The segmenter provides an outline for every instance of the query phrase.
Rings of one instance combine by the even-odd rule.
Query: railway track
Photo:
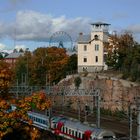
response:
[[[101,127],[107,129],[111,130],[116,133],[117,137],[128,137],[129,135],[129,122],[127,120],[125,121],[116,120],[116,119],[109,117],[105,116],[101,116],[101,121],[100,119],[101,125]],[[77,119],[79,118],[78,111],[74,110],[73,110],[69,108],[63,107],[65,108],[59,107],[53,107],[52,112],[53,115],[63,115],[68,117]],[[89,124],[96,124],[96,115],[94,114],[90,114],[88,115],[87,115],[86,119]],[[80,121],[83,122],[85,121],[85,112],[80,112]],[[137,123],[133,124],[133,136],[136,136],[136,124]]]

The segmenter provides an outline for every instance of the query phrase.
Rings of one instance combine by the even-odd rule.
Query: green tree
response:
[[[132,35],[127,33],[126,33],[119,36],[111,36],[110,41],[110,43],[106,44],[105,45],[108,51],[106,64],[117,70],[121,70],[121,71],[123,74],[123,78],[130,78],[130,80],[134,81],[138,80],[140,76],[139,77],[140,67],[140,45],[136,42],[134,40]]]
[[[18,84],[22,85],[29,84],[30,82],[30,73],[31,65],[30,67],[31,61],[31,52],[25,52],[24,56],[21,56],[17,59],[16,64],[14,70],[14,76],[15,76],[14,78],[16,79],[14,84],[16,84],[17,80],[18,82]]]
[[[68,58],[67,69],[68,74],[69,73],[78,71],[77,70],[77,56],[78,55],[74,54],[72,55]]]
[[[79,76],[75,78],[74,81],[74,82],[76,89],[79,89],[79,87],[82,81],[80,77]]]

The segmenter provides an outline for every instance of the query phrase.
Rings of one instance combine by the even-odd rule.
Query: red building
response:
[[[7,57],[5,57],[4,61],[8,63],[10,66],[11,67],[13,67],[14,66],[17,59],[18,57],[19,59],[19,57],[24,55],[24,53],[18,52],[14,53],[9,54]]]

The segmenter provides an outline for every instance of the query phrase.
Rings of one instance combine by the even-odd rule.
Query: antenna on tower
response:
[[[14,29],[14,49],[16,46],[16,26]]]

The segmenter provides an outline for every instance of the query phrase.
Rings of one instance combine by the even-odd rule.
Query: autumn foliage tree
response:
[[[48,48],[44,47],[40,47],[33,51],[32,55],[28,55],[28,58],[26,54],[24,56],[20,57],[16,64],[15,73],[16,76],[17,74],[17,78],[20,84],[21,82],[23,74],[24,75],[29,76],[27,77],[28,83],[29,85],[46,86],[46,84],[51,84],[59,82],[62,79],[66,76],[66,72],[68,69],[67,65],[68,63],[69,57],[67,54],[65,49],[64,48],[50,47]],[[68,64],[72,64],[71,62]]]
[[[8,94],[7,96],[9,88],[10,87],[10,83],[12,79],[12,71],[9,67],[9,66],[6,62],[2,61],[0,61],[0,97],[5,98],[7,98]]]
[[[113,69],[121,71],[123,74],[123,78],[130,78],[131,82],[132,81],[140,80],[140,49],[140,45],[134,40],[132,35],[128,33],[126,33],[119,36],[118,35],[114,35],[110,36],[110,42],[107,44],[105,44],[105,48],[106,47],[108,52],[107,55],[106,63],[108,66],[113,68]]]
[[[1,99],[0,100],[0,139],[6,135],[13,132],[14,129],[20,129],[20,128],[22,125],[21,119],[22,120],[26,121],[29,125],[32,125],[32,120],[30,120],[27,114],[28,111],[36,109],[38,110],[45,111],[45,110],[50,108],[51,106],[51,100],[50,98],[46,96],[46,94],[42,92],[37,92],[39,93],[34,93],[33,95],[29,97],[25,97],[24,99],[18,100],[13,100],[15,99],[8,101]],[[26,126],[24,130],[28,132],[28,134],[30,130],[31,139],[34,140],[39,137],[39,132],[36,128],[36,132],[31,128],[28,126]],[[10,111],[10,105],[12,104],[16,105],[17,109],[13,111]]]

